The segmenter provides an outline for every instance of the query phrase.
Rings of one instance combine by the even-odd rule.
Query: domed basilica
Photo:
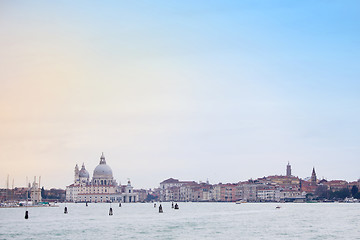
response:
[[[98,166],[94,169],[93,176],[91,182],[89,173],[86,169],[84,163],[80,170],[76,163],[75,170],[74,183],[66,187],[66,200],[72,202],[136,202],[138,198],[137,194],[133,190],[130,181],[128,181],[127,185],[118,185],[116,181],[113,177],[112,169],[106,163],[105,157],[103,153],[100,158],[100,162]]]

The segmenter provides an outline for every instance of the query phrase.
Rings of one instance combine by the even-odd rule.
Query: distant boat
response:
[[[239,200],[235,202],[236,204],[247,203],[245,200]]]
[[[276,209],[280,209],[281,207],[280,206],[276,206]]]

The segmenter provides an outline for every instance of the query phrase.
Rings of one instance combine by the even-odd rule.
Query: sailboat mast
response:
[[[38,199],[41,199],[42,202],[41,189],[41,185],[40,184],[41,180],[41,176],[39,176],[39,188],[40,192],[39,193],[40,195]]]
[[[14,179],[13,177],[12,186],[12,192],[11,190],[12,194],[12,201],[15,202],[14,189]]]
[[[9,195],[8,197],[9,193],[9,173],[7,177],[6,190],[6,201],[8,201]]]

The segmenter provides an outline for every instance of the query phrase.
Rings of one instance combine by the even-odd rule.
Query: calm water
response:
[[[108,216],[110,204],[91,204],[87,207],[83,204],[67,204],[69,214],[63,214],[64,207],[63,203],[59,208],[29,208],[29,220],[24,219],[25,208],[11,209],[0,209],[0,239],[323,239],[360,239],[360,204],[319,203],[297,204],[248,203],[237,205],[233,203],[179,203],[180,210],[171,210],[171,203],[163,203],[164,214],[159,214],[157,208],[153,208],[153,204],[123,204],[120,209],[117,204],[112,204],[114,215]],[[275,209],[276,205],[281,205],[281,209]]]

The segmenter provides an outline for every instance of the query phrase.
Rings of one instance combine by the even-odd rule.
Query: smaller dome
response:
[[[82,178],[89,178],[89,172],[85,169],[85,165],[83,163],[81,170],[79,172],[79,177]]]

